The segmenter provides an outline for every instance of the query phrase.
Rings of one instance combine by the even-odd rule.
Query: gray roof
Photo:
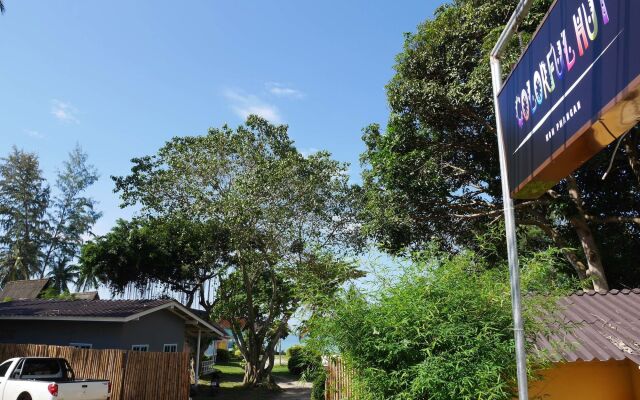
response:
[[[49,283],[49,279],[40,279],[38,280],[19,280],[7,282],[0,293],[0,300],[7,299],[7,298],[15,300],[28,299],[34,299],[38,297],[42,291],[46,288]]]
[[[35,317],[90,317],[123,318],[131,316],[157,307],[174,301],[166,299],[158,300],[56,300],[32,299],[34,300],[26,300],[12,301],[0,303],[0,318],[12,316]]]
[[[187,327],[193,330],[204,329],[205,334],[210,333],[215,337],[222,338],[226,336],[224,330],[195,314],[190,310],[174,300],[170,299],[144,300],[58,300],[34,299],[30,300],[20,300],[0,302],[0,320],[28,319],[98,321],[127,322],[148,314],[162,310],[167,310],[190,322]]]
[[[566,333],[555,333],[549,337],[537,336],[537,347],[551,353],[555,361],[603,361],[628,359],[640,365],[640,289],[624,289],[605,292],[581,291],[560,300],[559,311],[563,319],[570,327]]]
[[[73,298],[79,300],[101,300],[97,291],[89,291],[91,292],[86,292],[72,293]]]

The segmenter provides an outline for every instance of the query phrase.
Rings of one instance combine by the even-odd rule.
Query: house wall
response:
[[[610,361],[606,362],[595,361],[591,362],[578,362],[558,364],[552,368],[542,372],[544,379],[530,384],[529,399],[562,400],[570,399],[591,400],[640,400],[640,375],[632,367],[628,361]],[[636,372],[636,377],[632,376],[632,372]]]
[[[634,399],[640,399],[640,366],[633,362],[629,361],[626,363],[628,364],[629,374],[632,383],[632,387],[634,395]]]
[[[43,344],[67,346],[71,343],[91,343],[94,349],[119,349],[130,350],[133,344],[149,344],[149,351],[162,352],[164,344],[177,344],[178,352],[183,350],[185,339],[185,321],[165,309],[126,323],[116,322],[70,321],[26,320],[0,320],[0,343]]]
[[[177,344],[179,352],[183,350],[185,339],[185,321],[169,311],[163,310],[143,317],[138,321],[130,321],[124,325],[124,330],[123,337],[132,344],[149,344],[149,351],[155,351],[162,352],[164,344]]]

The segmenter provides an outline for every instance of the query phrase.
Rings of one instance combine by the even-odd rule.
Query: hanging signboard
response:
[[[508,78],[499,94],[498,99],[507,152],[510,191],[513,198],[537,198],[637,123],[640,116],[640,0],[556,0],[528,47]]]

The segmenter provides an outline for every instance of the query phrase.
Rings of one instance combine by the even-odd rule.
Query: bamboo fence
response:
[[[189,396],[190,375],[189,370],[190,366],[188,353],[172,353],[138,352],[109,349],[105,350],[79,349],[71,347],[25,344],[0,344],[0,362],[12,357],[59,357],[67,359],[74,370],[78,379],[100,379],[109,380],[112,385],[112,393],[111,400],[187,400]]]
[[[328,359],[327,372],[327,378],[325,384],[325,400],[357,400],[358,398],[353,387],[354,372],[345,365],[341,358],[337,357],[332,357]]]

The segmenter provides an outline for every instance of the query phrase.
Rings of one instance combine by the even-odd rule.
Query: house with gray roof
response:
[[[145,300],[57,300],[32,299],[0,302],[0,343],[22,343],[55,345],[97,349],[118,349],[140,351],[167,352],[191,352],[196,350],[202,340],[207,338],[217,340],[225,337],[224,329],[208,321],[196,312],[171,299]]]

